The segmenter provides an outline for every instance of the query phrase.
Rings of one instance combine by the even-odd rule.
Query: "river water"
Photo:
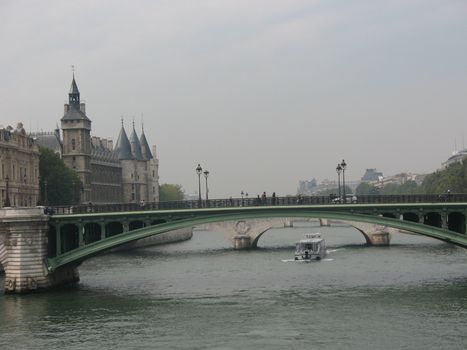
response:
[[[79,267],[81,282],[76,287],[46,293],[18,296],[0,294],[0,349],[292,349],[467,349],[467,250],[421,236],[402,234],[394,234],[391,247],[366,247],[361,233],[347,226],[319,227],[313,223],[303,222],[293,228],[269,230],[260,240],[258,249],[249,251],[234,251],[227,240],[217,232],[195,231],[191,241],[100,256],[85,262]],[[327,259],[319,262],[302,263],[287,260],[293,259],[294,243],[307,232],[322,232],[330,251]]]

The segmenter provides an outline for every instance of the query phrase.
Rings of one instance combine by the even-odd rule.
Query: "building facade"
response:
[[[0,207],[9,206],[24,207],[37,205],[39,201],[39,149],[35,139],[29,136],[23,127],[23,123],[18,123],[15,130],[10,126],[4,128],[0,126]]]
[[[64,115],[61,119],[62,137],[58,129],[52,133],[35,133],[39,145],[52,149],[60,154],[65,164],[70,168],[76,171],[80,178],[83,186],[81,190],[81,203],[146,203],[159,201],[159,190],[158,161],[155,153],[151,152],[143,128],[140,137],[137,136],[134,123],[132,132],[129,139],[123,125],[123,121],[118,139],[114,148],[113,141],[91,135],[92,127],[91,119],[87,117],[85,103],[81,102],[79,90],[74,75],[67,102],[64,106]]]

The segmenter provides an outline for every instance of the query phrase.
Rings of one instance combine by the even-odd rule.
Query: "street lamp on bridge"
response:
[[[345,188],[345,170],[347,165],[344,159],[343,159],[340,165],[342,169],[343,188],[343,194],[344,202],[345,204],[346,200],[345,195],[346,197]]]
[[[338,197],[339,201],[341,200],[341,196],[340,179],[340,175],[342,171],[342,169],[341,164],[338,164],[336,168],[336,171],[338,175]]]
[[[203,172],[206,182],[206,206],[208,206],[208,199],[209,201],[208,194],[208,180],[209,172],[210,171],[206,170]]]
[[[200,208],[202,207],[201,190],[200,177],[202,173],[202,168],[199,163],[196,169],[195,169],[198,176],[199,192],[198,191],[199,195],[198,206]]]

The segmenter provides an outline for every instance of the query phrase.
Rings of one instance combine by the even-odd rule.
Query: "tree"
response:
[[[422,189],[424,193],[431,194],[438,194],[445,193],[448,189],[453,193],[467,193],[467,161],[462,163],[456,163],[451,165],[445,169],[437,171],[433,173],[426,176],[422,184]]]
[[[183,200],[184,198],[184,192],[181,185],[177,184],[161,184],[159,190],[159,194],[160,200],[161,202],[168,201],[176,201]]]
[[[338,191],[339,191],[338,187],[334,188],[331,188],[317,192],[317,195],[320,196],[338,195]],[[353,193],[351,188],[350,187],[346,185],[345,188],[345,192],[347,196],[347,194],[351,194]],[[343,196],[344,190],[344,188],[342,187],[340,188],[341,192],[341,196]]]
[[[47,205],[63,205],[78,204],[80,199],[80,192],[83,187],[80,179],[77,173],[73,170],[67,167],[61,158],[54,152],[45,148],[40,148],[40,161],[39,166],[40,184],[42,203],[47,197]]]
[[[359,195],[375,195],[380,194],[380,193],[379,189],[372,185],[367,182],[362,182],[357,186],[356,190],[356,194]]]

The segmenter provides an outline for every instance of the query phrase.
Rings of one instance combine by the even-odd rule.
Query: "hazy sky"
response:
[[[0,124],[14,126],[22,120],[27,130],[52,130],[61,118],[72,78],[71,65],[75,65],[77,83],[92,123],[92,135],[117,139],[122,115],[128,134],[134,116],[139,134],[142,114],[148,142],[158,146],[161,183],[180,183],[189,194],[197,190],[196,167],[198,163],[211,172],[209,180],[211,197],[239,196],[242,189],[251,195],[275,191],[280,195],[295,193],[299,179],[336,179],[335,166],[343,157],[348,164],[347,179],[360,179],[366,168],[374,167],[388,175],[400,172],[432,172],[454,151],[455,139],[460,149],[467,124],[467,0],[338,1],[243,0],[49,1],[0,0]]]

